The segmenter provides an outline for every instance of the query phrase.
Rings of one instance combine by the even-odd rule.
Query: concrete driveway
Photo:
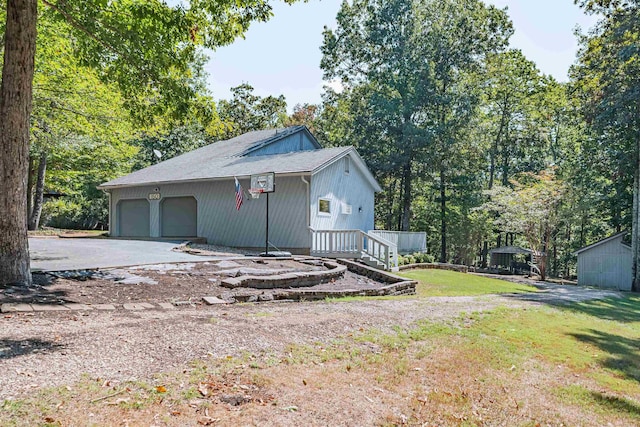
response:
[[[183,242],[179,241],[153,241],[77,238],[30,238],[29,243],[31,259],[31,267],[33,271],[54,271],[104,268],[174,262],[187,262],[225,259],[225,257],[214,257],[196,256],[171,250]]]

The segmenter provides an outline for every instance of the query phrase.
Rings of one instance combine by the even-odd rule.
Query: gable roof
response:
[[[578,255],[578,254],[603,244],[615,239],[623,236],[628,233],[627,231],[623,231],[621,232],[613,235],[609,237],[596,242],[590,245],[584,247],[578,250],[573,253],[574,255]],[[629,248],[629,246],[623,241],[619,242],[625,247]]]
[[[350,155],[355,161],[376,192],[381,190],[381,188],[353,146],[320,149],[320,145],[305,126],[295,126],[290,128],[253,131],[228,140],[217,142],[183,154],[102,184],[97,188],[106,189],[159,184],[193,182],[205,180],[227,179],[233,177],[243,177],[266,172],[273,172],[277,174],[314,174],[343,157]],[[317,149],[278,154],[251,156],[246,155],[298,132],[304,132],[309,136],[312,143]]]

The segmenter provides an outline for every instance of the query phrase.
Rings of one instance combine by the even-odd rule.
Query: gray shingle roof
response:
[[[310,173],[351,151],[354,147],[341,147],[294,152],[282,154],[243,157],[243,155],[276,140],[304,129],[303,125],[284,129],[276,129],[250,132],[229,140],[217,142],[107,182],[98,187],[102,189],[161,183],[229,178],[234,176],[241,177],[267,172],[273,172],[277,174],[296,173]]]

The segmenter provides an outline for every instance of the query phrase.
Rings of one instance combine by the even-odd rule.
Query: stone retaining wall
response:
[[[464,273],[469,273],[469,266],[451,264],[439,263],[419,263],[417,264],[412,264],[404,265],[399,267],[400,270],[419,269],[436,269],[454,271]]]
[[[278,301],[304,301],[323,300],[329,298],[338,298],[364,296],[388,296],[415,295],[415,290],[416,282],[407,280],[374,289],[358,290],[305,290],[301,289],[279,290],[269,293],[265,293],[259,294],[255,293],[234,293],[228,296],[236,302],[255,302]]]
[[[346,266],[337,264],[333,262],[325,261],[323,265],[331,270],[286,273],[269,276],[256,276],[248,275],[221,280],[221,286],[232,289],[239,288],[269,289],[282,288],[288,288],[309,287],[324,283],[327,283],[334,279],[342,278],[347,268]]]
[[[306,301],[359,296],[386,296],[415,295],[417,282],[355,262],[343,259],[339,259],[335,262],[326,260],[322,263],[327,267],[335,267],[331,270],[325,271],[298,273],[291,273],[268,277],[245,276],[236,278],[224,279],[222,285],[236,290],[220,297],[228,302],[293,301]],[[293,288],[313,285],[327,282],[338,275],[342,276],[347,269],[352,272],[386,284],[386,285],[373,289],[319,290],[289,289],[279,289],[271,292],[267,289],[280,288]],[[260,292],[256,290],[264,288],[265,292]]]

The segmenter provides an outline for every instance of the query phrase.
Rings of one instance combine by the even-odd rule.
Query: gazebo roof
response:
[[[515,246],[503,246],[505,247],[495,248],[490,250],[489,253],[492,254],[531,254],[534,252],[531,250]]]

